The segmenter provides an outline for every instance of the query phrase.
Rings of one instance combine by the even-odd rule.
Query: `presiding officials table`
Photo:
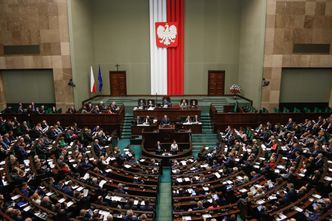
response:
[[[191,131],[191,133],[202,133],[202,127],[201,123],[190,123],[190,124],[181,122],[188,116],[193,117],[197,115],[199,119],[201,115],[201,111],[199,107],[191,108],[181,108],[179,104],[175,104],[168,108],[156,107],[152,109],[141,109],[135,108],[133,112],[135,120],[137,117],[144,118],[148,116],[152,119],[158,120],[153,123],[148,125],[144,124],[132,124],[132,134],[137,135],[142,134],[144,130],[144,132],[151,132],[157,129],[160,121],[166,114],[174,126],[175,124],[175,129],[178,130],[182,129]]]
[[[199,115],[197,116],[200,117],[201,115],[201,111],[199,107],[193,108],[181,108],[179,104],[175,104],[170,107],[166,108],[160,107],[154,107],[156,108],[150,110],[148,109],[134,109],[133,113],[135,119],[137,116],[142,117],[151,116],[149,117],[155,118],[159,120],[165,115],[167,115],[169,119],[173,122],[181,120],[182,117]]]

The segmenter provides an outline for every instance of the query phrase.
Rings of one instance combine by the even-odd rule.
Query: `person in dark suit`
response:
[[[296,199],[297,201],[298,196],[293,183],[288,183],[287,186],[288,191],[287,192],[285,196],[285,200],[287,203],[291,203],[295,201]]]
[[[170,120],[167,115],[163,115],[165,116],[161,119],[160,124],[163,125],[169,125],[170,124]]]
[[[164,97],[162,100],[162,106],[167,108],[167,107],[171,106],[171,102],[169,97]]]
[[[134,215],[133,210],[129,209],[131,210],[127,210],[127,214],[124,219],[126,221],[137,221],[138,220],[137,216]]]
[[[143,122],[143,124],[147,125],[151,125],[152,123],[153,122],[151,118],[147,115]]]
[[[198,104],[198,101],[195,99],[191,99],[190,102],[190,107],[192,108],[196,108]]]

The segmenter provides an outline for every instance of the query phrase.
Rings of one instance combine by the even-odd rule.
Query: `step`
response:
[[[131,138],[131,132],[127,132],[123,131],[121,134],[123,135],[121,136],[130,136]]]
[[[207,138],[205,137],[213,138],[217,138],[217,134],[212,133],[210,134],[196,134],[192,135],[192,139],[199,138]]]
[[[123,129],[127,129],[131,130],[131,125],[123,125],[122,129],[123,127]]]

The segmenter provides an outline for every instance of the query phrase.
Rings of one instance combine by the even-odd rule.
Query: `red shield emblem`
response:
[[[177,22],[157,22],[155,23],[156,37],[156,41],[157,47],[165,48],[172,47],[176,47],[178,43],[178,26]]]

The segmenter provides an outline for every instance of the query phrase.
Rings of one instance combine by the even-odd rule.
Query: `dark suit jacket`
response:
[[[162,118],[160,122],[163,126],[164,125],[170,124],[170,122],[169,118],[165,119],[166,118]]]

